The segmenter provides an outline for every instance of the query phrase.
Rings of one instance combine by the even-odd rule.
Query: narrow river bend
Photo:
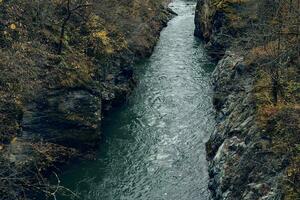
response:
[[[63,184],[81,195],[80,199],[89,200],[207,200],[209,193],[207,189],[208,178],[205,151],[205,144],[214,126],[213,117],[209,114],[212,110],[211,100],[210,75],[214,67],[205,54],[202,44],[193,37],[195,1],[176,0],[169,6],[179,15],[169,22],[168,27],[163,30],[159,41],[151,57],[136,66],[136,72],[140,82],[126,105],[110,114],[103,122],[103,140],[99,150],[97,160],[93,161],[88,161],[73,167],[64,173],[61,178]]]

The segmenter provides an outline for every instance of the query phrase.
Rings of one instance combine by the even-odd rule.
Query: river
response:
[[[160,39],[151,57],[135,66],[139,84],[125,105],[109,114],[103,121],[103,136],[96,160],[83,162],[69,169],[61,175],[62,184],[81,195],[79,199],[90,200],[206,200],[210,196],[207,188],[208,180],[205,144],[214,126],[214,121],[212,113],[210,78],[214,66],[209,60],[204,50],[202,43],[193,36],[195,1],[174,0],[169,6],[179,15],[170,21],[167,27],[162,31]]]

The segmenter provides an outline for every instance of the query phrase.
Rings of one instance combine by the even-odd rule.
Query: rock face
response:
[[[112,107],[122,102],[130,92],[134,84],[132,65],[136,59],[140,59],[150,55],[153,48],[158,38],[160,30],[164,27],[171,16],[171,12],[166,8],[160,5],[162,2],[151,3],[145,5],[137,0],[126,5],[123,3],[116,3],[114,8],[112,2],[102,5],[94,2],[95,9],[91,9],[95,14],[95,24],[102,19],[124,32],[122,35],[124,41],[114,41],[108,33],[109,28],[104,27],[104,31],[92,33],[92,37],[99,37],[103,47],[92,47],[95,48],[108,48],[103,52],[97,52],[98,50],[87,48],[87,56],[96,57],[94,63],[81,63],[85,65],[89,64],[87,75],[79,79],[89,79],[87,83],[77,83],[72,80],[68,84],[68,79],[78,75],[73,72],[69,72],[71,77],[62,77],[62,83],[52,82],[54,88],[40,88],[39,93],[35,98],[28,102],[25,106],[21,124],[22,128],[22,135],[29,139],[34,139],[38,140],[42,139],[65,146],[78,148],[82,150],[87,150],[96,146],[100,138],[100,133],[101,119],[103,116],[103,111],[107,111]],[[116,22],[110,21],[116,19],[105,19],[108,11],[114,13],[123,6],[123,10],[120,14],[128,18],[127,21]],[[126,10],[131,3],[137,6],[135,11],[137,16],[133,19],[134,16],[127,16]],[[148,6],[152,13],[148,15],[148,19],[140,19]],[[125,47],[118,47],[123,44]]]
[[[195,35],[205,40],[207,49],[210,54],[218,63],[213,74],[213,81],[214,95],[213,102],[216,112],[217,126],[206,145],[207,149],[207,158],[209,162],[209,174],[210,180],[209,187],[213,199],[219,200],[223,199],[234,200],[245,199],[249,200],[264,199],[299,199],[299,186],[294,179],[291,188],[285,180],[289,177],[288,171],[292,168],[296,170],[298,154],[291,156],[297,147],[299,136],[299,129],[289,123],[285,125],[289,131],[282,132],[290,139],[286,139],[272,133],[277,125],[279,117],[273,119],[268,122],[268,128],[260,125],[259,111],[262,106],[257,97],[259,92],[256,91],[257,84],[268,77],[258,78],[259,64],[260,57],[250,63],[249,58],[253,49],[246,47],[245,38],[256,32],[249,24],[255,24],[266,18],[266,6],[269,1],[244,1],[198,0],[195,17]],[[275,146],[284,144],[289,140],[289,144],[297,143],[294,147],[279,149]],[[294,110],[291,115],[299,115],[299,110]],[[257,34],[255,39],[259,40],[262,35]],[[294,121],[290,119],[285,121]]]
[[[133,68],[134,62],[150,55],[159,37],[160,32],[174,13],[166,7],[169,1],[160,0],[148,1],[134,0],[122,1],[116,0],[90,1],[53,1],[47,0],[41,5],[40,1],[0,1],[0,55],[1,59],[0,68],[0,163],[11,162],[11,166],[20,165],[27,162],[15,162],[17,157],[32,163],[37,162],[45,165],[40,167],[44,171],[56,164],[59,159],[66,161],[79,153],[91,151],[98,145],[101,133],[101,123],[104,113],[123,102],[131,91],[135,84]],[[14,199],[18,192],[11,188],[5,192],[7,183],[0,186],[0,196],[6,199]],[[6,165],[1,165],[0,170],[4,170]]]
[[[47,141],[51,141],[55,143],[70,147],[74,147],[87,150],[95,147],[100,138],[100,129],[102,112],[101,111],[101,99],[99,95],[89,93],[89,91],[81,89],[71,91],[56,91],[48,94],[38,101],[29,105],[28,108],[24,112],[22,120],[23,133],[22,131],[23,138],[29,139],[33,139],[38,141],[42,138]]]
[[[214,73],[214,104],[217,111],[216,115],[217,125],[215,130],[207,144],[207,157],[209,161],[209,172],[210,180],[209,189],[211,190],[213,199],[275,199],[279,197],[280,193],[277,187],[281,173],[284,167],[280,162],[272,158],[269,151],[271,141],[267,138],[262,137],[258,128],[255,122],[255,109],[256,107],[252,92],[253,86],[253,69],[249,69],[244,62],[243,58],[229,51],[227,51],[224,57],[219,62]]]
[[[265,1],[240,1],[230,0],[226,1],[216,0],[199,0],[196,7],[195,20],[195,36],[199,37],[203,39],[207,42],[207,49],[214,59],[218,60],[222,58],[225,53],[226,49],[233,45],[231,44],[238,39],[241,40],[241,45],[246,45],[243,36],[253,32],[253,24],[259,23],[259,19],[265,18],[261,15],[266,14],[263,11],[265,7]]]
[[[225,49],[227,45],[226,43],[228,39],[226,39],[223,35],[218,33],[225,31],[226,33],[227,31],[222,29],[227,26],[223,26],[226,22],[226,17],[224,13],[218,12],[215,8],[214,10],[213,2],[209,0],[199,0],[196,7],[195,20],[195,30],[194,35],[201,38],[202,39],[207,42],[207,48],[212,56],[214,58],[217,60],[221,58],[224,54]]]
[[[2,113],[0,120],[6,128],[1,129],[1,141],[3,135],[7,134],[4,144],[16,136],[31,140],[43,140],[85,150],[95,146],[99,138],[101,122],[103,112],[122,102],[130,92],[134,85],[134,76],[132,66],[135,61],[150,55],[158,39],[161,30],[172,16],[172,11],[166,7],[166,1],[157,0],[152,2],[134,1],[119,2],[106,0],[100,3],[96,1],[75,1],[70,3],[62,2],[45,1],[45,6],[41,6],[36,2],[0,2],[1,15],[0,20],[2,48],[0,53],[3,60],[0,67],[3,72],[1,78],[1,109],[12,105],[10,109]],[[58,52],[60,43],[57,38],[62,30],[62,22],[68,15],[68,7],[74,10],[67,22],[62,41],[62,52]],[[4,119],[9,117],[15,122],[11,125]],[[36,11],[38,18],[32,14]],[[7,133],[12,129],[9,136]]]

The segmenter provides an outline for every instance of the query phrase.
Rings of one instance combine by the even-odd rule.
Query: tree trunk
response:
[[[62,52],[64,38],[65,30],[67,23],[71,16],[71,13],[68,14],[68,15],[64,20],[61,27],[60,38],[58,49],[58,54],[61,54]]]

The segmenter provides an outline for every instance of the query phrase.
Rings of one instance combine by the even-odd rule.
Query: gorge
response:
[[[96,160],[78,165],[64,173],[61,179],[66,186],[82,195],[82,199],[144,199],[179,199],[183,200],[198,199],[208,199],[209,195],[207,188],[208,182],[207,166],[205,152],[205,143],[214,126],[211,101],[210,78],[214,65],[204,51],[203,44],[193,36],[195,2],[188,3],[181,0],[177,0],[170,3],[170,8],[178,14],[171,20],[163,31],[151,57],[134,66],[139,83],[126,104],[112,113],[108,114],[107,118],[103,121],[103,138]]]
[[[272,200],[276,199],[293,200],[300,199],[300,98],[299,75],[300,69],[300,0],[144,0],[48,0],[42,1],[2,0],[0,4],[0,189],[0,200],[46,199],[65,200],[77,199],[96,200],[208,200]]]

